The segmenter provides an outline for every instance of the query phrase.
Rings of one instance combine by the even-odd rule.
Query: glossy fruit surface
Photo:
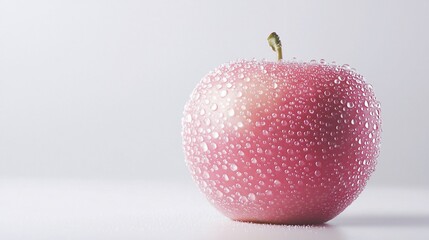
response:
[[[242,60],[223,65],[206,75],[196,87],[185,107],[182,133],[186,162],[195,181],[211,203],[225,215],[234,220],[245,221],[290,224],[314,224],[326,222],[342,212],[361,192],[375,167],[379,149],[381,128],[380,105],[374,95],[371,85],[367,84],[363,77],[348,67],[313,61],[309,63],[291,62],[246,61]]]

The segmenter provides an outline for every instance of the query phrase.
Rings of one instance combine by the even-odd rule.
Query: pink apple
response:
[[[360,194],[375,167],[379,149],[381,128],[380,105],[374,95],[371,85],[367,84],[363,77],[348,67],[322,62],[268,61],[242,60],[221,66],[206,75],[196,87],[185,107],[182,133],[186,162],[196,183],[213,205],[225,215],[234,220],[256,222],[283,224],[316,224],[326,222],[339,214]],[[275,44],[270,43],[282,59],[279,38]]]

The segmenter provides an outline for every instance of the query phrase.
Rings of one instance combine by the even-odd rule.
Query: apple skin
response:
[[[242,221],[279,224],[321,224],[335,217],[356,199],[365,186],[375,167],[379,151],[381,129],[380,104],[376,99],[371,85],[367,84],[363,77],[348,67],[313,61],[309,63],[295,62],[246,61],[241,60],[222,65],[204,77],[194,90],[184,109],[182,136],[186,162],[194,180],[210,202],[225,215],[233,220]]]

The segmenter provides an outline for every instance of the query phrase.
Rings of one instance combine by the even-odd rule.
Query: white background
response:
[[[285,59],[295,57],[307,61],[321,58],[354,67],[372,84],[382,105],[383,132],[381,153],[376,171],[369,183],[369,187],[416,187],[422,189],[429,187],[428,127],[429,105],[429,1],[422,1],[216,1],[0,1],[0,184],[5,192],[24,186],[9,180],[30,181],[38,179],[114,182],[129,181],[176,183],[193,186],[184,162],[180,135],[182,110],[193,88],[206,73],[222,63],[241,58],[274,59],[275,55],[267,45],[266,38],[270,32],[275,31],[282,37]],[[8,210],[7,201],[14,202],[14,198],[10,196],[3,207]],[[31,191],[28,196],[44,198]]]
[[[183,107],[193,88],[203,75],[220,64],[240,58],[274,59],[275,55],[267,45],[266,38],[271,31],[277,31],[283,41],[285,59],[296,57],[305,61],[322,58],[342,64],[347,63],[363,74],[374,87],[377,97],[381,101],[383,122],[382,149],[377,170],[371,180],[371,184],[405,184],[429,186],[429,163],[427,147],[429,143],[429,81],[428,77],[429,49],[429,3],[424,1],[155,1],[0,1],[0,176],[82,178],[126,178],[156,180],[190,181],[184,162],[181,144],[181,118]]]

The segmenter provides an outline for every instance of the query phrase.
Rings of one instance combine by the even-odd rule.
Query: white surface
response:
[[[349,1],[336,0],[314,1],[297,1],[277,0],[263,1],[227,0],[205,1],[195,0],[165,1],[38,0],[0,1],[0,176],[16,177],[125,178],[140,178],[152,180],[175,180],[188,178],[188,172],[184,166],[180,134],[180,120],[185,102],[201,77],[220,64],[240,58],[274,59],[275,55],[265,41],[271,31],[278,32],[283,42],[285,59],[296,58],[308,61],[321,58],[354,67],[373,84],[376,95],[381,102],[383,123],[382,146],[378,167],[371,181],[375,184],[396,184],[429,186],[427,147],[429,140],[427,121],[429,117],[429,86],[427,65],[429,61],[429,1],[413,0],[375,1],[371,0]]]
[[[307,227],[252,224],[235,222],[225,218],[212,207],[208,203],[193,185],[165,183],[154,183],[138,181],[123,181],[51,180],[0,179],[0,239],[123,239],[219,239],[224,240],[235,239],[320,239],[414,239],[429,239],[429,189],[369,188],[342,214],[324,226]]]

